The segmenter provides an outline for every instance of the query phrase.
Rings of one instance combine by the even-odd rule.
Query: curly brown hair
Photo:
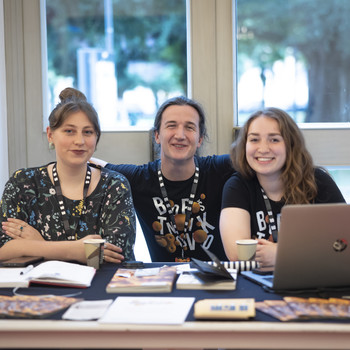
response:
[[[277,108],[271,107],[256,112],[250,116],[240,131],[237,140],[231,145],[231,158],[234,168],[244,177],[249,179],[255,176],[255,172],[249,165],[246,158],[246,147],[248,130],[253,120],[261,116],[269,117],[277,121],[280,131],[285,143],[286,151],[286,162],[282,169],[281,178],[284,188],[284,192],[283,199],[286,204],[305,204],[313,202],[317,194],[317,186],[314,174],[315,167],[313,163],[312,156],[306,148],[305,141],[300,129],[287,112]]]

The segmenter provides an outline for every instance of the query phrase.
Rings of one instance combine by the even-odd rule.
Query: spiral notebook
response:
[[[241,272],[242,275],[258,283],[276,290],[319,289],[323,288],[350,287],[350,204],[313,204],[311,205],[291,205],[282,207],[280,229],[278,235],[278,246],[274,274],[263,276],[250,271]]]

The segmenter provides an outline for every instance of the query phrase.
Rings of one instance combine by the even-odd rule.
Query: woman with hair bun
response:
[[[95,151],[101,132],[98,117],[92,105],[88,103],[84,94],[74,88],[66,88],[59,95],[60,101],[50,114],[47,135],[50,149],[55,150],[56,161],[44,166],[17,170],[6,184],[0,207],[2,230],[0,234],[0,260],[23,256],[42,256],[47,259],[86,262],[83,240],[93,238],[105,238],[104,260],[108,262],[119,263],[124,260],[134,260],[133,248],[135,240],[135,215],[129,182],[122,174],[87,163]]]
[[[258,240],[256,259],[263,266],[273,266],[275,262],[280,214],[283,205],[290,204],[335,203],[345,201],[338,187],[325,170],[314,166],[311,155],[306,148],[302,133],[292,118],[283,110],[276,108],[268,108],[252,114],[240,131],[239,135],[231,150],[231,159],[236,172],[226,183],[223,190],[222,209],[220,217],[220,231],[226,254],[230,260],[237,260],[236,240],[253,238]]]

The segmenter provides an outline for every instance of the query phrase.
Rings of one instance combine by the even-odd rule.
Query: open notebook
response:
[[[90,286],[96,271],[93,267],[83,265],[74,263],[52,260],[50,261],[46,261],[34,267],[31,265],[26,268],[14,268],[8,267],[4,268],[0,268],[0,288],[28,287],[32,284],[40,284],[62,286],[68,287],[85,288]]]
[[[256,282],[277,290],[290,290],[350,286],[350,204],[314,204],[312,205],[291,205],[282,207],[280,228],[278,236],[278,247],[274,274],[264,276],[256,274],[251,271],[245,271],[240,274]]]

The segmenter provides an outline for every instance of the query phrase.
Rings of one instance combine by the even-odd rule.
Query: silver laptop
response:
[[[280,229],[278,235],[278,246],[274,274],[264,276],[248,271],[241,273],[246,277],[276,290],[285,290],[308,289],[336,287],[350,287],[350,204],[314,204],[312,205],[291,205],[282,207]]]

